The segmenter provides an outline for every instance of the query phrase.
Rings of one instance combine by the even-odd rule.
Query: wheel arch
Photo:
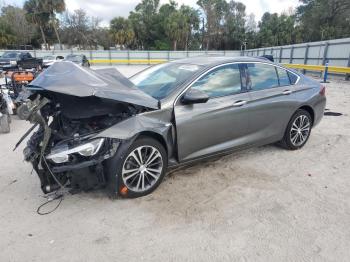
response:
[[[140,131],[142,132],[138,133],[137,138],[144,136],[152,138],[159,142],[164,148],[167,154],[169,154],[169,150],[168,145],[165,139],[161,134],[151,131]]]
[[[310,115],[312,119],[310,120],[312,120],[312,124],[314,123],[315,117],[315,113],[312,107],[308,105],[304,105],[300,107],[296,110],[300,110],[301,109],[307,111]]]

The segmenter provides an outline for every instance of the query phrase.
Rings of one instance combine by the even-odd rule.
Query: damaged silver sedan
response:
[[[324,86],[298,73],[258,58],[235,58],[203,57],[176,61],[151,67],[128,79],[124,77],[115,69],[90,70],[68,62],[55,63],[33,81],[28,89],[32,92],[27,105],[30,112],[27,120],[34,124],[25,136],[33,132],[24,150],[25,160],[31,162],[40,179],[43,192],[49,193],[64,187],[73,192],[102,187],[106,187],[112,194],[127,197],[138,197],[151,193],[161,182],[168,168],[174,167],[207,157],[253,146],[279,142],[286,148],[294,150],[302,147],[310,137],[311,129],[322,119],[325,103]]]

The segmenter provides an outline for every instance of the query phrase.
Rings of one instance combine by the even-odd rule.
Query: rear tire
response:
[[[9,115],[7,114],[3,114],[0,118],[0,133],[9,133],[10,131],[10,122]]]
[[[285,131],[284,137],[280,143],[280,145],[286,149],[291,150],[296,150],[301,148],[305,145],[309,138],[311,133],[312,123],[312,118],[309,112],[302,109],[298,109],[294,114],[289,122]]]
[[[135,198],[147,195],[153,192],[161,183],[165,175],[167,167],[167,153],[161,143],[152,138],[143,136],[135,140],[132,144],[121,157],[117,154],[115,156],[108,160],[108,168],[107,172],[113,176],[116,176],[118,195],[125,198]]]

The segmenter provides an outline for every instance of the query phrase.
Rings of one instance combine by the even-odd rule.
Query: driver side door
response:
[[[247,93],[244,86],[242,87],[240,64],[229,64],[220,66],[210,70],[195,81],[191,85],[187,90],[196,89],[206,93],[210,99],[205,103],[184,104],[180,101],[184,94],[177,101],[174,108],[176,125],[178,154],[180,162],[200,157],[205,155],[209,155],[224,151],[233,147],[238,147],[245,144],[245,136],[247,132],[248,124],[248,109],[250,100],[249,93]]]

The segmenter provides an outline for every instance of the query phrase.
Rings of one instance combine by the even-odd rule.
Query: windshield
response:
[[[130,81],[140,89],[151,96],[157,99],[162,99],[169,95],[178,85],[182,83],[186,80],[191,77],[202,68],[202,66],[189,64],[173,63],[166,63],[164,64],[160,64],[149,68],[141,72],[130,78]]]
[[[77,55],[68,55],[65,60],[71,61],[74,62],[80,62],[82,61],[82,57]]]
[[[20,53],[12,52],[5,52],[2,56],[2,58],[17,58],[18,57]]]

